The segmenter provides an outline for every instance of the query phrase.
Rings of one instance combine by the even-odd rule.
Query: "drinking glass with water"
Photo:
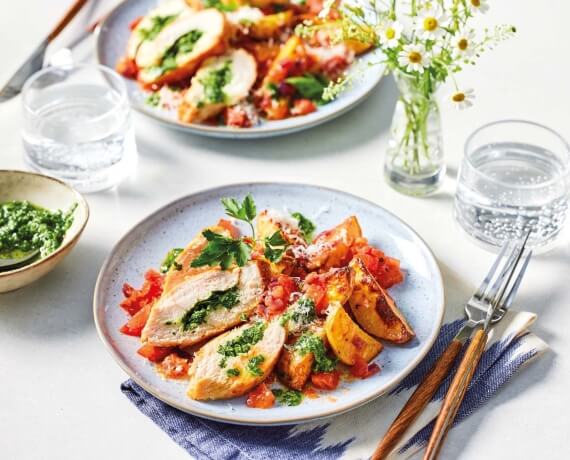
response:
[[[25,150],[25,159],[33,169],[69,182],[82,192],[93,192],[114,186],[131,173],[135,166],[137,157],[133,125],[128,101],[126,85],[120,76],[112,70],[103,66],[86,64],[61,67],[49,67],[33,75],[26,83],[23,89],[24,124],[22,133]]]
[[[467,233],[478,240],[494,246],[499,246],[506,240],[520,238],[530,232],[529,244],[535,247],[544,246],[553,241],[563,228],[568,211],[570,152],[567,142],[553,130],[536,123],[517,120],[507,120],[488,124],[475,131],[466,142],[464,159],[459,173],[455,203],[455,217]]]

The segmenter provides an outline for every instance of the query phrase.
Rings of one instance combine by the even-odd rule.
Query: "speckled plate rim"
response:
[[[129,99],[131,107],[137,112],[164,126],[185,132],[210,137],[228,139],[247,140],[286,135],[312,128],[332,120],[344,114],[363,102],[370,92],[377,86],[384,76],[385,65],[377,63],[375,69],[376,77],[364,82],[354,82],[354,86],[361,86],[358,91],[353,97],[331,102],[330,104],[337,104],[338,108],[334,111],[328,114],[323,113],[318,110],[314,113],[299,117],[293,117],[283,120],[265,122],[262,126],[241,129],[237,128],[208,126],[200,124],[191,124],[183,123],[175,119],[169,119],[143,107]],[[95,55],[98,63],[109,67],[103,56],[102,31],[124,8],[128,8],[130,2],[136,0],[123,0],[108,13],[95,30]],[[382,56],[380,50],[374,50],[358,58],[355,63],[361,62],[364,66],[374,61],[379,61]]]
[[[289,425],[314,421],[324,419],[342,414],[362,406],[385,394],[401,382],[421,361],[430,350],[438,335],[442,324],[445,311],[445,294],[443,280],[440,269],[434,254],[423,238],[416,233],[410,226],[397,216],[374,202],[340,190],[328,187],[297,182],[279,182],[259,181],[255,182],[234,183],[201,190],[181,197],[161,207],[144,218],[128,230],[120,240],[116,243],[103,263],[98,275],[94,290],[93,301],[93,308],[94,320],[97,332],[107,350],[125,373],[141,387],[146,391],[165,403],[183,412],[210,420],[238,425],[253,426],[270,426]],[[417,354],[393,381],[381,386],[367,397],[357,402],[343,405],[339,403],[332,409],[316,416],[292,417],[276,418],[272,420],[256,421],[254,417],[246,419],[216,414],[212,411],[193,409],[180,405],[177,401],[161,391],[150,386],[133,371],[121,358],[114,348],[110,338],[104,333],[103,320],[105,309],[97,307],[102,304],[99,299],[103,297],[102,288],[102,282],[116,252],[126,243],[132,232],[148,223],[163,212],[182,203],[191,198],[197,199],[202,195],[214,193],[223,193],[224,190],[239,187],[244,188],[263,185],[287,187],[296,186],[314,188],[345,196],[350,199],[359,201],[363,204],[378,208],[396,221],[414,236],[419,241],[430,258],[429,262],[435,268],[434,279],[437,283],[436,287],[442,301],[434,308],[438,313],[432,333],[423,343]]]
[[[85,217],[79,228],[76,229],[76,233],[67,241],[65,241],[52,253],[32,263],[16,269],[5,271],[0,271],[0,278],[5,278],[28,270],[41,265],[56,257],[67,248],[77,242],[86,226],[90,216],[89,206],[83,196],[71,186],[63,181],[56,178],[35,172],[19,170],[14,170],[0,169],[0,174],[11,173],[15,173],[25,175],[37,176],[52,182],[62,185],[70,191],[76,197],[78,204],[85,210]]]

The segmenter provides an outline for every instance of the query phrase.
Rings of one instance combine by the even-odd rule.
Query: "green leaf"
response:
[[[240,204],[236,198],[222,198],[221,201],[225,209],[227,215],[246,222],[251,223],[255,219],[257,212],[255,203],[252,196],[249,193]]]
[[[264,239],[264,243],[265,247],[264,252],[265,257],[272,262],[278,262],[286,250],[288,245],[288,243],[284,238],[280,230],[277,230],[274,234]]]
[[[295,212],[291,214],[297,221],[303,238],[307,243],[311,243],[313,238],[313,234],[316,229],[316,225],[309,219],[305,217],[305,216],[298,212]]]
[[[222,269],[226,270],[231,266],[234,261],[239,266],[244,266],[249,259],[251,252],[251,247],[242,239],[233,239],[206,229],[202,234],[208,242],[207,246],[203,250],[191,263],[191,267],[199,267],[207,265],[213,266],[220,265]]]
[[[295,87],[301,96],[305,98],[317,101],[322,101],[323,92],[327,85],[322,80],[311,74],[305,74],[304,76],[292,77],[287,78],[285,82]]]

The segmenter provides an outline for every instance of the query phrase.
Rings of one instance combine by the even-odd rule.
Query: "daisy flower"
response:
[[[460,58],[467,59],[473,56],[476,50],[476,47],[474,41],[475,37],[475,33],[473,29],[468,30],[459,30],[457,34],[453,36],[452,41],[453,48],[453,52],[454,56]]]
[[[415,29],[418,37],[425,40],[429,39],[434,40],[442,36],[446,32],[443,28],[447,23],[449,19],[440,6],[435,6],[437,7],[425,10],[420,13],[415,24]],[[468,0],[472,2],[477,0]]]
[[[379,35],[379,39],[382,45],[383,45],[387,48],[393,48],[397,46],[402,33],[403,27],[399,22],[395,21],[388,21],[382,25]]]
[[[450,98],[453,104],[457,109],[462,110],[472,107],[475,98],[474,89],[467,89],[462,91],[457,90],[457,91],[451,94]]]
[[[472,14],[480,13],[485,14],[489,9],[489,5],[488,0],[467,0],[467,5],[469,9]]]
[[[399,65],[406,68],[408,72],[416,71],[420,73],[424,73],[424,68],[429,66],[431,62],[431,57],[426,51],[424,46],[421,44],[408,44],[403,47],[403,50],[398,53],[398,61]]]

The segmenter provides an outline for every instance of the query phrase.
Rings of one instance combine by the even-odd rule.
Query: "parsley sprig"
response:
[[[222,269],[227,270],[234,262],[240,267],[245,265],[249,259],[252,249],[250,245],[243,240],[243,238],[237,239],[230,238],[220,234],[216,233],[211,230],[205,230],[202,234],[208,242],[207,246],[204,249],[191,263],[191,267],[199,267],[207,265],[213,266],[220,265]]]
[[[267,259],[274,263],[279,261],[286,250],[289,244],[284,238],[280,230],[278,230],[270,236],[264,239],[264,254]]]
[[[257,214],[256,206],[252,196],[249,193],[240,204],[235,198],[222,198],[221,201],[227,215],[234,218],[248,223],[251,228],[254,239],[255,237],[255,230],[253,222]]]
[[[316,225],[309,219],[299,212],[295,212],[291,215],[297,220],[301,235],[307,243],[311,243],[313,238],[314,231],[316,230]]]

